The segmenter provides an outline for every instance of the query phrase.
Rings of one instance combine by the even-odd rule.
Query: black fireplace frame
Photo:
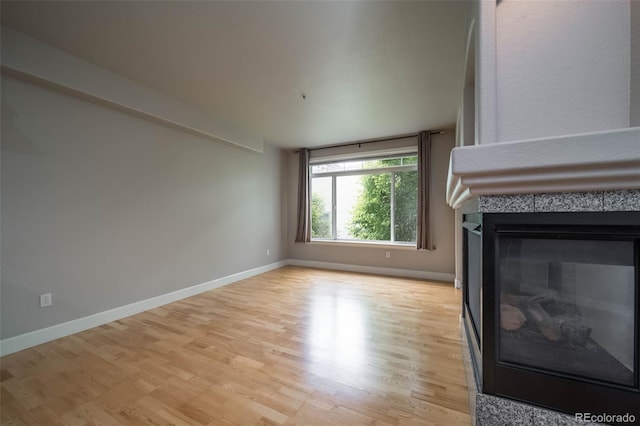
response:
[[[480,239],[480,245],[482,248],[482,213],[464,214],[463,229],[463,269],[462,290],[463,294],[462,309],[462,315],[465,326],[464,327],[471,357],[476,385],[481,389],[482,383],[482,312],[483,308],[482,297],[483,280],[482,273],[476,277],[472,277],[470,262],[470,246],[469,239],[471,233]],[[472,279],[476,280],[475,285],[479,289],[473,289],[478,291],[477,297],[480,299],[478,318],[473,318],[470,307],[470,289]],[[482,263],[483,255],[482,250],[472,253],[477,257],[472,261],[480,264],[480,270],[482,270]]]
[[[472,322],[469,318],[468,295],[463,294],[463,315],[474,367],[480,371],[475,376],[481,379],[480,386],[483,393],[504,397],[572,414],[582,412],[616,414],[630,413],[640,419],[640,327],[639,323],[640,293],[640,212],[573,212],[569,213],[486,213],[479,215],[465,215],[465,230],[463,238],[465,254],[463,263],[464,273],[468,273],[468,251],[467,231],[482,231],[481,323],[478,342]],[[499,309],[496,291],[499,285],[497,281],[499,239],[501,235],[516,236],[523,235],[554,239],[581,238],[595,240],[632,240],[634,244],[635,287],[634,314],[635,333],[634,338],[634,386],[617,385],[509,363],[498,359],[499,343]],[[466,274],[463,281],[463,291],[468,291]]]

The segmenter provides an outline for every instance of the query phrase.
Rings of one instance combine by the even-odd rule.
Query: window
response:
[[[314,164],[310,165],[311,189],[311,216],[312,240],[380,241],[401,244],[416,243],[417,211],[417,156],[413,154],[402,154],[401,156],[373,158]]]

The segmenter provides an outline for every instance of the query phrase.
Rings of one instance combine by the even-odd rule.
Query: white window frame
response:
[[[388,155],[384,156],[346,158],[339,161],[325,161],[312,163],[309,167],[309,194],[313,194],[312,182],[314,178],[331,177],[332,194],[331,207],[331,238],[323,238],[311,237],[311,242],[332,243],[363,244],[386,245],[416,247],[416,242],[395,241],[395,184],[394,186],[396,172],[417,171],[417,164],[406,165],[343,171],[324,172],[314,173],[312,171],[314,166],[318,166],[326,164],[356,161],[371,161],[396,158],[417,156],[417,152],[410,151],[391,156]],[[383,174],[386,173],[391,173],[390,186],[390,213],[391,219],[390,240],[375,240],[341,239],[337,239],[337,183],[337,177],[346,176]]]

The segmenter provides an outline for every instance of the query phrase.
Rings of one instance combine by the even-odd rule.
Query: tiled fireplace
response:
[[[490,128],[483,127],[472,142],[452,149],[447,186],[447,203],[456,210],[456,280],[463,285],[463,330],[471,409],[475,425],[537,425],[627,424],[640,423],[639,331],[640,221],[640,127],[513,141],[497,142]]]
[[[632,417],[640,421],[639,341],[640,219],[640,190],[569,193],[481,196],[478,200],[478,213],[465,215],[463,225],[464,252],[463,295],[464,327],[468,346],[470,381],[475,383],[472,400],[478,425],[507,424],[511,425],[586,424],[575,413],[590,413],[590,419],[612,424],[622,423]]]

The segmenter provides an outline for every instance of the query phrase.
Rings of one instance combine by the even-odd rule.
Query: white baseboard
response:
[[[70,335],[155,308],[189,297],[276,269],[289,265],[356,272],[450,282],[454,281],[454,275],[443,273],[356,265],[294,259],[287,259],[220,278],[204,283],[119,307],[109,310],[48,327],[5,339],[0,341],[0,357]]]
[[[357,265],[328,262],[313,261],[296,259],[288,259],[288,265],[327,269],[375,274],[401,277],[414,278],[439,281],[453,282],[455,278],[454,274],[424,271],[379,267]]]
[[[6,355],[95,327],[164,305],[245,279],[266,272],[286,266],[288,261],[284,260],[220,278],[190,287],[109,310],[30,332],[9,338],[0,341],[0,356]]]
[[[456,278],[455,277],[454,284],[455,288],[460,289],[462,288],[462,281],[460,279]]]

